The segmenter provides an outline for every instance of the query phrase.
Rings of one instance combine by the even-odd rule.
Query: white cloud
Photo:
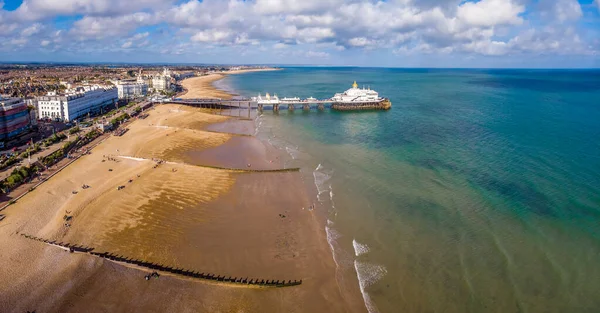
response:
[[[280,43],[276,43],[273,45],[273,49],[285,49],[289,47],[289,45],[284,43],[282,43],[278,42]]]
[[[149,32],[146,32],[142,33],[138,33],[131,37],[132,40],[138,40],[143,39],[149,36]]]
[[[305,52],[307,53],[304,55],[309,58],[327,58],[331,55],[329,53],[320,51],[311,51],[313,50]]]
[[[478,2],[467,2],[462,4],[458,7],[457,16],[459,19],[471,25],[478,26],[483,26],[487,27],[499,25],[510,24],[516,25],[521,24],[523,20],[519,15],[525,11],[525,6],[517,3],[513,0],[482,0]]]
[[[226,30],[210,29],[211,30],[201,31],[192,36],[190,40],[197,42],[204,42],[211,43],[215,42],[217,43],[227,41],[232,35],[232,33]]]
[[[355,47],[365,47],[372,46],[376,44],[376,41],[365,37],[353,37],[355,38],[351,38],[348,42],[349,45]]]
[[[583,15],[580,4],[577,0],[556,0],[554,10],[555,8],[555,15],[560,22],[570,21],[579,19]]]
[[[138,0],[132,1],[110,0],[24,0],[15,12],[16,17],[24,21],[38,20],[52,17],[58,15],[73,15],[77,14],[92,15],[111,15],[126,14],[153,8],[163,8],[173,3],[171,0]]]
[[[42,27],[42,25],[38,23],[36,23],[26,28],[21,31],[21,35],[27,37],[34,35],[40,32]]]
[[[474,52],[479,54],[495,56],[507,54],[508,50],[508,46],[506,42],[499,41],[485,40],[482,41],[471,42],[464,45],[463,48],[466,51]]]
[[[24,46],[27,42],[28,44],[28,39],[26,38],[15,38],[10,41],[10,44],[14,46]]]
[[[0,11],[0,36],[5,46],[13,40],[20,47],[39,48],[43,42],[63,50],[80,51],[120,51],[124,49],[144,49],[172,54],[195,54],[198,50],[235,51],[236,55],[269,52],[287,54],[289,58],[321,58],[344,53],[348,50],[362,50],[385,49],[396,54],[421,53],[433,54],[502,55],[525,53],[533,54],[554,53],[588,54],[600,46],[572,26],[583,15],[578,0],[467,0],[251,0],[182,0],[25,0],[16,11]],[[69,29],[57,32],[49,21],[57,16],[80,16]],[[525,20],[531,16],[542,17],[533,33],[528,29],[532,24]],[[146,31],[143,26],[158,25],[158,30]],[[600,0],[595,0],[600,10]],[[557,31],[559,23],[563,31]]]
[[[40,45],[44,47],[48,46],[51,42],[48,40],[42,40],[40,43]]]
[[[2,23],[2,27],[0,27],[0,36],[8,36],[14,34],[15,32],[19,27],[19,25],[15,23]]]
[[[303,0],[299,1],[295,0],[256,0],[256,4],[254,7],[254,11],[259,14],[303,13],[320,12],[334,6],[344,4],[344,1],[338,0]]]
[[[335,33],[332,29],[328,28],[316,27],[311,27],[307,28],[299,29],[292,34],[294,35],[287,38],[297,37],[295,38],[302,41],[311,42],[316,42],[327,38],[331,38],[335,37]]]
[[[141,26],[153,24],[157,22],[156,17],[148,13],[140,12],[127,15],[112,17],[96,17],[86,16],[74,23],[70,33],[76,36],[79,40],[96,39],[125,35]]]

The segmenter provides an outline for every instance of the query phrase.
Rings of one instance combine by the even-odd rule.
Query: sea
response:
[[[600,70],[442,69],[411,69],[335,67],[287,67],[280,71],[258,72],[227,76],[217,86],[247,97],[268,93],[284,97],[312,97],[324,99],[350,88],[354,81],[390,99],[393,107],[388,111],[342,112],[326,110],[265,111],[256,116],[257,136],[289,154],[286,166],[301,166],[303,178],[315,188],[315,209],[322,213],[325,230],[341,285],[355,282],[367,312],[600,312]]]

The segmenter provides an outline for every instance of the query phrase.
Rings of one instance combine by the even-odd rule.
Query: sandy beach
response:
[[[361,312],[365,310],[360,298],[350,301],[341,293],[336,281],[336,266],[329,249],[320,217],[310,210],[311,196],[304,186],[299,172],[244,172],[239,170],[277,169],[282,166],[282,155],[253,136],[254,126],[252,121],[217,115],[207,110],[171,104],[162,104],[149,111],[149,118],[134,120],[123,137],[112,136],[81,158],[5,210],[6,219],[0,222],[0,280],[0,312],[94,312],[99,311],[122,312],[307,312]],[[23,238],[23,233],[58,241],[91,246],[97,251],[104,251],[193,270],[240,277],[263,277],[267,279],[304,280],[300,286],[280,288],[263,288],[225,285],[164,274],[158,279],[146,281],[147,270],[117,263],[86,254],[70,253],[53,246]],[[219,75],[209,75],[186,80],[187,97],[221,97],[222,92],[210,85]]]
[[[187,92],[179,97],[185,99],[196,98],[204,98],[231,99],[233,95],[224,91],[214,88],[213,83],[223,78],[227,75],[233,75],[242,74],[250,72],[263,71],[269,71],[280,70],[275,68],[266,68],[262,69],[250,69],[230,71],[223,73],[214,73],[203,76],[194,77],[187,79],[182,82],[182,85]]]

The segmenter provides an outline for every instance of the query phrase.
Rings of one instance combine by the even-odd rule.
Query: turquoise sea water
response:
[[[367,310],[384,312],[600,312],[600,71],[526,70],[464,70],[333,68],[287,68],[282,71],[253,73],[229,76],[221,83],[246,96],[269,92],[284,96],[327,98],[350,87],[354,80],[379,92],[394,103],[390,111],[356,112],[265,112],[258,120],[260,136],[290,154],[290,165],[301,166],[308,182],[316,184],[318,208],[327,220],[327,234],[338,267],[340,286],[361,291]]]

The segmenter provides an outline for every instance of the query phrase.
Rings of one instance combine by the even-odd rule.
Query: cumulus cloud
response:
[[[558,19],[562,22],[570,20],[577,20],[583,15],[580,4],[577,0],[560,0],[556,2],[556,15]]]
[[[169,0],[138,0],[132,1],[110,0],[24,0],[23,2],[15,12],[15,17],[19,19],[28,21],[49,18],[59,15],[78,15],[78,14],[95,16],[100,15],[106,15],[125,14],[148,9],[164,7],[174,2]]]
[[[100,17],[86,16],[74,23],[70,33],[82,40],[104,38],[125,35],[141,26],[152,24],[156,22],[155,16],[151,14],[142,12],[127,15],[112,17]]]
[[[289,47],[290,45],[280,42],[276,43],[271,47],[274,49],[285,49]]]
[[[209,30],[201,31],[192,36],[191,39],[192,41],[201,42],[214,43],[218,43],[223,42],[229,39],[232,35],[232,33],[226,30],[211,29]]]
[[[36,23],[22,30],[21,33],[22,36],[27,37],[34,35],[40,32],[42,27],[42,25],[38,23]]]
[[[301,13],[314,13],[321,12],[335,6],[344,4],[344,1],[340,0],[305,0],[301,1],[293,0],[257,0],[253,11],[259,14],[279,14],[284,13],[288,14]]]
[[[331,55],[329,53],[320,51],[314,51],[310,50],[312,51],[307,51],[305,55],[309,58],[327,58]]]
[[[583,16],[581,6],[577,0],[540,0],[539,5],[540,14],[547,19],[554,22],[564,23],[567,22],[572,22],[577,20]]]
[[[523,20],[519,15],[525,11],[525,7],[513,0],[482,0],[478,2],[465,2],[458,7],[457,16],[459,19],[471,25],[488,27],[507,24],[521,24]]]
[[[589,54],[599,46],[590,42],[590,36],[582,36],[575,24],[584,14],[577,0],[467,0],[249,0],[140,0],[132,1],[110,0],[24,0],[22,5],[13,12],[0,10],[0,37],[4,38],[4,47],[14,41],[15,47],[52,46],[67,50],[87,49],[112,50],[151,48],[171,55],[192,54],[209,48],[234,49],[239,54],[263,53],[272,50],[286,53],[291,46],[298,47],[296,58],[326,58],[352,50],[372,51],[377,49],[391,51],[395,54],[426,53],[480,55],[494,56],[516,54],[535,54],[550,53]],[[78,18],[67,30],[57,31],[50,21],[57,16],[74,16]],[[535,28],[527,19],[531,16],[542,17]],[[600,0],[595,0],[600,10]]]

